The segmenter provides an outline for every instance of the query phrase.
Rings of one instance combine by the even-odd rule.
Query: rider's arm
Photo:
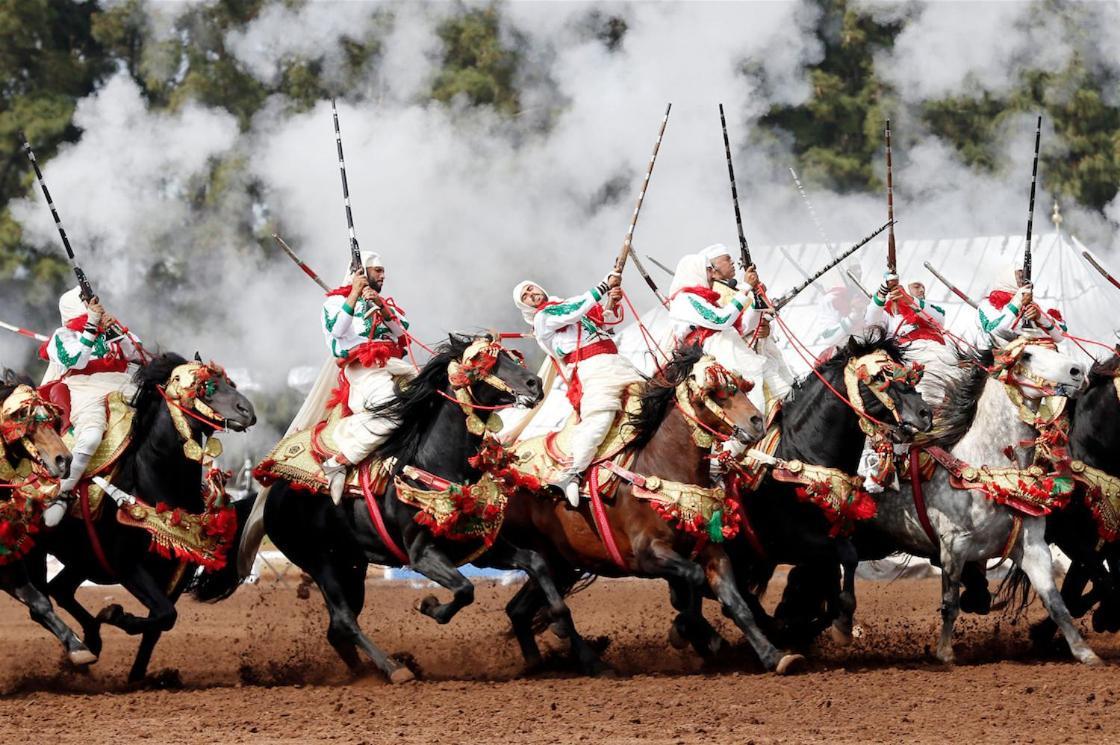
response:
[[[1049,311],[1041,314],[1036,322],[1036,324],[1045,330],[1050,337],[1057,343],[1062,341],[1065,333],[1068,329],[1066,325],[1059,315],[1055,316],[1056,311]]]
[[[748,304],[748,295],[744,293],[736,293],[724,307],[717,306],[700,296],[683,290],[672,299],[670,307],[670,315],[679,320],[685,321],[695,327],[717,330],[732,328]]]
[[[592,289],[578,296],[545,307],[538,312],[534,320],[535,326],[541,331],[556,331],[577,322],[589,313],[599,302],[605,293],[600,286]]]
[[[1010,302],[1001,309],[997,309],[992,304],[989,299],[985,298],[979,304],[977,311],[977,322],[982,333],[988,335],[1010,336],[1014,334],[1015,328],[1019,321],[1019,308],[1014,302]]]
[[[92,357],[92,353],[97,334],[96,327],[88,323],[81,333],[65,328],[61,328],[57,330],[48,343],[48,354],[51,360],[67,371],[84,369]]]
[[[356,310],[342,296],[330,296],[324,303],[322,311],[323,326],[325,333],[336,339],[345,338],[351,331],[355,317]]]

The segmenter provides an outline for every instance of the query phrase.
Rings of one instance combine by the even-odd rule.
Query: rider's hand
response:
[[[351,278],[351,290],[349,294],[347,302],[352,308],[359,298],[363,296],[363,291],[368,288],[368,281],[364,268],[354,273]]]
[[[894,287],[890,288],[886,296],[886,302],[892,302],[897,304],[903,302],[906,297],[906,295],[900,286],[896,283]]]
[[[614,308],[621,301],[622,295],[622,289],[618,285],[610,289],[607,296],[610,307]]]
[[[1023,308],[1023,317],[1028,320],[1035,321],[1042,315],[1040,307],[1036,304],[1031,302]]]
[[[98,298],[94,296],[87,305],[87,320],[95,324],[99,324],[105,313],[105,311]]]
[[[111,314],[106,312],[102,314],[101,321],[101,326],[106,329],[112,328],[118,324],[117,318]]]
[[[759,322],[755,336],[759,339],[763,339],[769,337],[771,333],[771,328],[769,319],[764,315]]]
[[[756,289],[760,282],[760,281],[756,266],[752,264],[744,270],[744,281],[752,290]]]
[[[609,274],[608,273],[606,280],[608,287],[612,289],[620,287],[622,278],[620,273],[613,271]]]

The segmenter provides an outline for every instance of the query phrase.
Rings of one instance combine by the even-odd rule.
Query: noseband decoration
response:
[[[448,366],[448,379],[456,401],[466,416],[468,432],[478,436],[488,431],[499,432],[503,425],[496,411],[509,406],[485,407],[476,403],[473,398],[470,388],[477,383],[484,383],[501,392],[516,395],[510,385],[493,373],[500,355],[504,352],[513,354],[497,341],[487,336],[476,338],[467,348],[459,361],[452,361]],[[485,422],[476,412],[477,409],[489,409],[490,413]]]
[[[204,458],[212,459],[220,456],[223,450],[220,440],[212,436],[207,439],[205,446],[199,444],[194,438],[187,417],[193,418],[218,431],[225,429],[226,420],[207,404],[206,400],[215,394],[218,382],[223,382],[231,387],[236,387],[221,367],[213,363],[188,362],[175,368],[166,385],[159,388],[168,405],[168,409],[176,430],[184,440],[183,449],[184,455],[191,460],[201,463]]]
[[[37,428],[44,425],[57,430],[62,418],[60,407],[43,399],[35,389],[30,386],[21,384],[15,388],[5,401],[0,405],[0,459],[6,456],[6,446],[21,439],[24,449],[31,458],[33,470],[41,476],[47,475],[38,451],[30,437]]]
[[[889,393],[891,386],[895,384],[913,389],[919,383],[924,373],[924,366],[915,362],[905,365],[893,360],[884,350],[877,350],[863,356],[850,358],[845,368],[844,377],[847,397],[859,417],[859,427],[869,439],[878,457],[876,463],[872,464],[873,472],[868,475],[867,489],[880,491],[885,487],[894,483],[896,471],[894,446],[888,435],[893,426],[901,426],[902,420],[894,400]],[[894,420],[894,425],[879,421],[867,413],[860,390],[861,383],[889,411]]]
[[[741,428],[732,422],[718,402],[726,401],[740,392],[749,393],[753,388],[753,383],[724,367],[713,358],[705,355],[694,366],[688,377],[675,389],[676,404],[689,422],[693,441],[699,448],[710,449],[716,440],[725,441],[738,434]],[[694,404],[697,400],[729,431],[724,433],[705,424],[699,419]]]

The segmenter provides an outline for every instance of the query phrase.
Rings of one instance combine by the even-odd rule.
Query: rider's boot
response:
[[[43,513],[43,523],[48,528],[53,528],[61,522],[76,497],[74,491],[81,480],[96,449],[96,444],[92,447],[79,448],[77,443],[72,453],[72,458],[68,475],[59,483],[59,493],[54,497],[46,502]],[[98,445],[100,438],[100,433],[98,433]]]
[[[346,485],[349,463],[343,456],[334,456],[324,461],[321,466],[328,483],[330,497],[336,506],[340,504]]]

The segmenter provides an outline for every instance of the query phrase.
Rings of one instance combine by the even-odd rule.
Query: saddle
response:
[[[594,458],[592,469],[598,469],[599,494],[606,498],[612,497],[619,483],[619,475],[605,463],[612,460],[623,469],[628,469],[634,459],[634,453],[624,452],[638,434],[627,422],[630,416],[640,411],[641,383],[635,383],[628,387],[622,397],[622,409],[617,415]],[[574,413],[560,430],[518,442],[512,448],[519,469],[532,474],[544,483],[554,482],[571,463],[571,441],[578,419]],[[588,478],[584,478],[581,487],[581,494],[589,496]]]
[[[320,464],[324,460],[338,453],[333,434],[342,418],[340,407],[334,407],[325,421],[286,436],[273,449],[254,469],[253,475],[263,485],[267,486],[278,480],[288,481],[295,488],[317,493],[327,491],[328,483]],[[370,457],[368,461],[371,478],[370,488],[373,496],[379,497],[385,495],[393,463]],[[364,498],[359,478],[359,468],[350,468],[343,498]]]
[[[132,441],[132,429],[135,411],[120,392],[112,392],[106,399],[108,425],[99,447],[90,460],[79,488],[87,488],[91,518],[99,515],[104,494],[102,489],[92,482],[93,476],[101,476],[110,481],[118,461]],[[73,448],[75,439],[74,433],[68,429],[62,437],[68,448]],[[82,518],[81,504],[76,502],[70,508],[70,516]],[[53,386],[66,390],[64,385]],[[64,400],[69,403],[68,392]],[[68,420],[68,409],[65,416]]]

